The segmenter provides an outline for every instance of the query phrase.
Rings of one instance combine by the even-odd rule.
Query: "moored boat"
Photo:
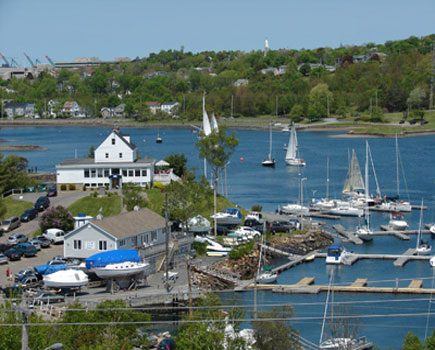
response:
[[[336,245],[331,245],[333,246],[328,247],[326,261],[325,259],[326,264],[340,264],[344,263],[345,260],[347,255],[347,252],[344,247],[343,247]]]
[[[402,214],[398,212],[393,212],[395,213],[390,214],[390,219],[388,225],[388,229],[391,230],[400,230],[402,231],[407,229],[408,228],[408,224],[405,220],[403,215]]]
[[[61,270],[47,275],[44,275],[43,280],[44,285],[49,288],[78,288],[87,285],[89,280],[87,274],[80,270],[70,269],[65,270]]]

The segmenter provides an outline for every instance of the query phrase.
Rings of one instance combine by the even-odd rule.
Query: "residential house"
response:
[[[122,183],[133,183],[143,187],[152,184],[154,169],[154,160],[149,158],[138,159],[136,146],[132,143],[129,135],[122,134],[116,127],[96,149],[94,153],[94,158],[70,159],[65,160],[56,166],[56,172],[58,189],[61,190],[62,185],[74,184],[77,189],[81,189],[82,187],[91,188],[105,187],[114,188],[122,187]]]
[[[64,116],[71,117],[85,117],[86,115],[82,112],[80,107],[76,101],[66,101],[63,106],[61,110],[61,112]]]
[[[163,102],[165,103],[161,104],[161,111],[166,113],[170,115],[174,114],[176,107],[180,104],[177,102]]]
[[[100,111],[100,112],[104,119],[105,118],[110,118],[112,117],[121,118],[125,116],[125,103],[123,103],[115,107],[103,107]]]
[[[16,117],[23,117],[30,118],[34,117],[35,113],[35,104],[33,103],[25,103],[9,102],[4,105],[3,111],[5,115],[7,115],[8,120],[9,119],[13,119]]]
[[[249,80],[247,79],[238,79],[233,85],[236,87],[247,86],[249,82]]]
[[[152,101],[148,101],[150,102],[146,102],[147,105],[150,109],[152,114],[156,114],[157,112],[157,111],[161,110],[161,104],[158,102]]]
[[[100,112],[103,118],[109,118],[113,117],[113,108],[109,107],[105,107],[101,108]]]
[[[88,221],[87,223],[66,234],[64,238],[64,256],[67,258],[74,258],[85,259],[97,253],[104,251],[122,249],[137,249],[141,257],[148,260],[155,265],[159,259],[162,264],[163,258],[166,254],[166,240],[165,219],[161,216],[147,208],[144,208],[139,210],[127,212],[97,220]],[[181,259],[190,253],[193,240],[193,236],[183,234],[175,235],[171,234],[171,241],[169,245],[170,262]]]

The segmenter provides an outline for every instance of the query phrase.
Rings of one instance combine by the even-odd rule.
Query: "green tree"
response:
[[[124,183],[122,187],[122,191],[124,198],[124,204],[126,207],[128,211],[132,211],[136,205],[137,207],[143,208],[147,206],[147,201],[144,196],[144,194],[140,186],[132,183]]]
[[[402,348],[400,349],[405,350],[422,350],[423,348],[422,344],[420,340],[417,335],[416,335],[410,331],[409,330],[404,340],[404,344]]]
[[[411,107],[416,107],[420,108],[420,107],[422,103],[426,97],[426,93],[424,89],[418,86],[411,91],[407,100],[408,105],[413,106]]]
[[[14,155],[10,155],[3,159],[3,155],[0,153],[0,187],[3,191],[7,191],[11,189],[25,188],[28,185],[32,184],[33,182],[28,176],[26,171],[28,162],[26,158]]]
[[[235,134],[228,136],[225,127],[221,127],[218,132],[214,131],[209,135],[207,136],[202,133],[200,140],[196,142],[196,146],[199,150],[200,157],[205,159],[212,169],[214,198],[214,229],[215,237],[217,234],[216,211],[216,197],[219,173],[226,165],[228,161],[238,144],[238,139],[235,138]]]
[[[88,154],[84,157],[87,158],[92,158],[92,160],[95,156],[95,148],[92,144],[89,149]]]
[[[165,158],[165,161],[169,163],[171,168],[173,169],[173,171],[177,176],[182,177],[185,173],[187,169],[186,165],[187,161],[187,159],[184,154],[185,153],[178,154],[180,153],[175,153],[170,155]]]
[[[66,232],[71,231],[74,227],[74,220],[69,210],[59,204],[57,207],[52,207],[46,210],[42,215],[39,224],[42,231],[44,231],[49,228],[57,228],[62,230]]]
[[[304,115],[304,110],[303,106],[299,104],[295,104],[292,108],[289,115],[292,121],[297,122],[301,121],[303,119]]]
[[[325,83],[320,83],[311,89],[309,96],[309,101],[308,116],[311,120],[311,121],[326,117],[328,116],[328,105],[331,106],[333,102],[333,97],[332,92],[329,91],[329,86]]]

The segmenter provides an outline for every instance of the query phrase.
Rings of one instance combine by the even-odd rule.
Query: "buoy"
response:
[[[146,139],[143,139],[143,143],[147,142],[146,141]]]
[[[244,160],[243,156],[242,158],[241,156],[240,161],[243,162]]]

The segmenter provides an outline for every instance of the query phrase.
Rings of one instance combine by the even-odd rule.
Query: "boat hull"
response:
[[[328,211],[328,214],[344,216],[354,216],[359,217],[363,216],[364,213],[362,209],[358,208],[333,208]]]
[[[47,275],[43,276],[43,282],[46,287],[51,288],[78,288],[87,285],[89,281],[87,276],[84,272],[79,270],[73,272],[64,270]]]
[[[291,158],[289,159],[285,159],[285,161],[286,165],[291,166],[305,166],[306,164],[304,160],[296,158]]]
[[[275,161],[273,160],[265,160],[262,162],[262,166],[267,167],[275,167]]]
[[[103,279],[107,279],[124,278],[144,273],[147,268],[150,264],[127,264],[123,263],[121,264],[115,264],[109,265],[102,267],[93,268],[92,271],[95,272],[98,277]]]
[[[276,282],[277,278],[278,275],[275,273],[269,274],[271,273],[267,273],[260,275],[257,279],[257,283],[263,284],[267,284]]]

